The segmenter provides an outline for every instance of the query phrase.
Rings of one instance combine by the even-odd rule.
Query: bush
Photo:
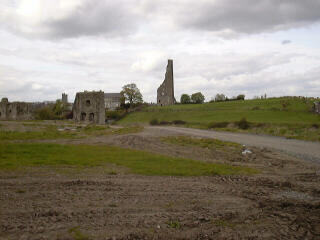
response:
[[[168,125],[173,124],[171,122],[167,121],[162,121],[158,124],[161,125]]]
[[[176,120],[172,121],[173,124],[178,125],[182,125],[186,124],[186,122],[182,120]]]
[[[239,94],[241,95],[238,95],[236,99],[239,100],[245,100],[245,95],[243,94]]]
[[[229,124],[229,122],[212,122],[214,123],[210,123],[208,126],[209,129],[214,128],[226,128]]]
[[[57,115],[56,117],[53,111],[50,107],[44,107],[40,109],[35,112],[35,118],[38,120],[54,120],[58,119]]]
[[[236,124],[239,128],[244,130],[249,128],[250,127],[250,123],[245,119],[247,118],[242,118],[240,121],[236,122]]]
[[[203,103],[205,99],[204,95],[200,92],[199,92],[192,94],[191,97],[192,102],[197,104],[201,104]]]
[[[159,125],[159,121],[157,119],[153,119],[148,123],[151,125]]]
[[[187,94],[182,94],[180,100],[181,104],[187,104],[191,103],[191,99],[189,95]]]

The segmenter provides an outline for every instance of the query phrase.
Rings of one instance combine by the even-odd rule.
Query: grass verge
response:
[[[165,137],[161,138],[162,141],[168,143],[183,146],[194,146],[203,148],[216,149],[231,150],[229,149],[236,150],[241,150],[242,146],[240,144],[231,142],[223,141],[217,139],[199,138],[183,136],[168,136],[170,137]]]
[[[250,168],[220,164],[207,163],[188,159],[170,157],[141,151],[105,146],[71,145],[47,144],[36,143],[28,144],[0,143],[0,169],[15,169],[30,166],[67,166],[86,167],[103,166],[109,163],[128,168],[131,173],[145,175],[174,176],[196,176],[252,174],[259,173],[255,170]]]

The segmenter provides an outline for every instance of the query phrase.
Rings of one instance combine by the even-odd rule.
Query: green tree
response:
[[[192,102],[197,104],[201,104],[203,103],[205,99],[204,95],[200,92],[199,92],[192,94],[191,97]]]
[[[223,94],[216,94],[215,99],[216,102],[225,101],[226,100],[226,96]]]
[[[241,95],[238,95],[236,99],[239,100],[245,100],[245,95],[243,94],[239,94]]]
[[[121,94],[125,100],[125,101],[129,102],[130,106],[131,106],[134,104],[138,104],[143,102],[142,94],[141,94],[139,89],[138,89],[136,84],[132,83],[130,84],[126,84],[128,85],[123,86],[121,93]]]
[[[189,95],[187,94],[182,94],[180,100],[181,104],[187,104],[191,103],[191,99]]]

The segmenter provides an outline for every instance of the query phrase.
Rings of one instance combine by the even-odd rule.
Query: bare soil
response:
[[[65,144],[85,144],[114,145],[174,156],[191,158],[195,160],[253,167],[260,170],[260,174],[248,176],[169,177],[132,175],[116,168],[117,176],[102,167],[82,170],[67,168],[38,167],[15,171],[0,171],[0,239],[164,239],[320,239],[320,166],[269,148],[248,147],[253,153],[245,156],[238,152],[229,152],[221,150],[172,145],[160,141],[159,137],[181,134],[175,132],[152,128],[136,134],[99,136],[80,139],[67,139],[44,141]]]

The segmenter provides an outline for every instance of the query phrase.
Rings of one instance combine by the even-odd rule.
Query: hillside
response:
[[[176,120],[181,120],[186,122],[186,127],[207,128],[212,128],[218,130],[237,131],[241,131],[268,134],[279,136],[285,136],[289,138],[294,138],[317,141],[320,141],[320,116],[310,112],[314,101],[291,97],[289,98],[272,98],[268,99],[207,103],[199,105],[194,104],[184,105],[178,105],[162,107],[154,106],[145,108],[141,111],[132,113],[117,123],[124,125],[140,123],[147,124],[153,119],[157,119],[159,122],[163,121],[170,122]],[[240,129],[235,122],[245,118],[249,123],[248,129]]]

